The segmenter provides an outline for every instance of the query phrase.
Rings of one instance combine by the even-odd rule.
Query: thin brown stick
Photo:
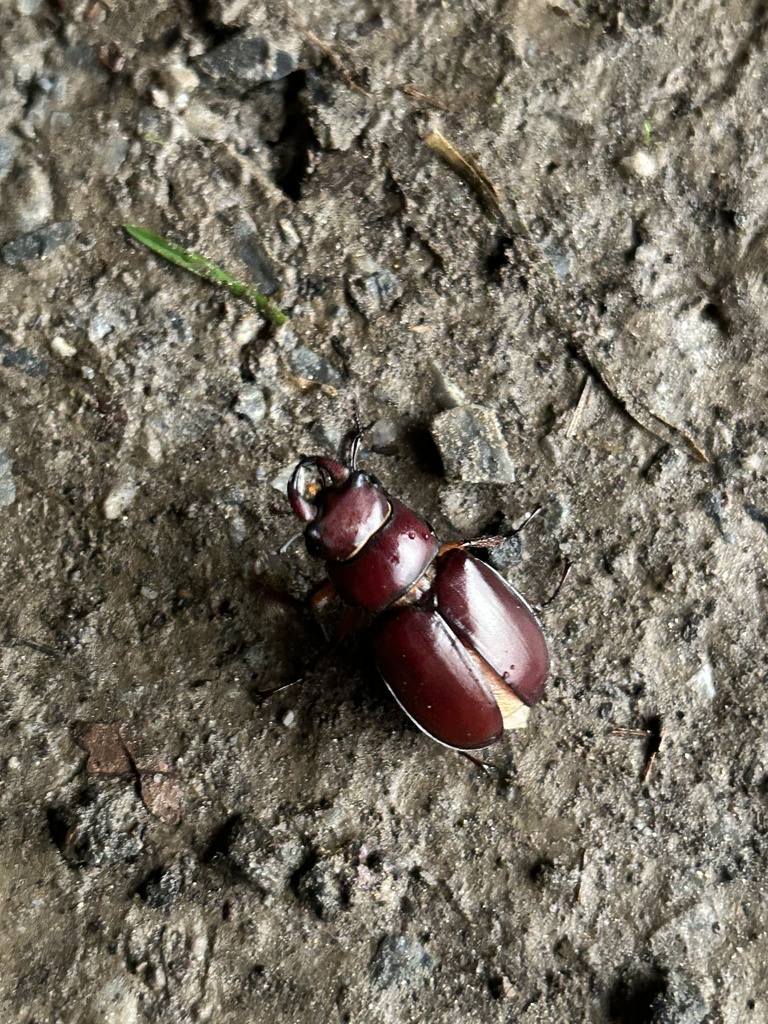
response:
[[[451,109],[439,99],[429,94],[423,93],[412,86],[408,84],[402,84],[400,88],[402,92],[412,98],[420,101],[446,113],[452,113]]]

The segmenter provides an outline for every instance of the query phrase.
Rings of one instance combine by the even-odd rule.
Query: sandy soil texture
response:
[[[0,9],[0,845],[0,1019],[9,1024],[327,1024],[604,1024],[764,1024],[768,1019],[768,692],[766,559],[768,555],[768,16],[764,2],[642,0],[373,0],[247,3],[242,0],[5,0]],[[550,593],[567,558],[574,571],[545,618],[554,663],[546,696],[528,725],[486,752],[498,771],[490,780],[409,724],[377,678],[363,631],[328,658],[320,629],[300,601],[324,573],[297,542],[284,486],[300,454],[344,454],[357,409],[368,430],[362,460],[394,493],[425,515],[443,539],[509,534],[491,560],[534,602]],[[159,259],[122,233],[122,223],[141,224],[215,261],[274,300],[290,319],[278,328],[241,300]],[[300,677],[305,681],[262,703],[257,691]],[[537,504],[543,511],[517,539],[512,530]]]

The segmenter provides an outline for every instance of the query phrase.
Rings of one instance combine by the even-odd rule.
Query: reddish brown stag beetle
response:
[[[372,636],[377,668],[397,702],[416,725],[438,742],[461,751],[479,749],[499,740],[505,729],[524,727],[530,706],[541,700],[549,667],[547,641],[534,608],[501,576],[466,550],[468,546],[489,546],[492,541],[440,545],[428,523],[387,492],[372,475],[356,468],[361,437],[359,433],[354,442],[348,467],[326,456],[302,457],[287,486],[292,510],[306,524],[305,537],[309,554],[324,560],[332,588],[347,604],[373,614]]]

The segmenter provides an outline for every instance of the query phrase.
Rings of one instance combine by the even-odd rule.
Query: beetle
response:
[[[490,546],[499,539],[440,544],[428,523],[384,489],[375,476],[358,468],[357,459],[362,436],[359,432],[352,445],[349,466],[324,455],[300,458],[286,489],[292,510],[305,525],[304,536],[309,554],[325,562],[328,579],[323,596],[336,594],[349,605],[373,616],[371,634],[377,669],[399,706],[422,731],[445,746],[462,752],[486,747],[500,739],[504,730],[524,727],[530,707],[542,698],[549,669],[549,652],[546,638],[534,607],[492,568],[469,553],[468,547]]]

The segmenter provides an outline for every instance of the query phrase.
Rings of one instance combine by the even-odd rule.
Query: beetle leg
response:
[[[316,668],[335,653],[340,645],[359,625],[365,613],[362,609],[351,607],[345,609],[341,619],[335,627],[333,641],[328,637],[326,631],[321,622],[317,620],[325,638],[328,643],[325,649],[316,656],[313,662],[312,669]],[[290,681],[265,690],[253,689],[252,694],[257,701],[262,702],[279,692],[297,684],[306,682],[306,677],[302,676]],[[310,598],[310,604],[314,606],[323,606],[331,601],[336,595],[331,584],[321,586]]]
[[[318,586],[309,596],[306,601],[313,615],[314,619],[322,634],[325,641],[329,642],[329,634],[325,625],[322,620],[321,613],[331,605],[337,596],[336,589],[330,581],[326,581]]]
[[[309,605],[313,612],[317,614],[330,605],[337,598],[337,592],[335,587],[330,581],[326,581],[318,586],[311,594],[308,600]]]
[[[333,641],[328,635],[322,623],[316,621],[329,645],[315,656],[312,665],[312,670],[315,670],[335,654],[340,644],[356,629],[365,613],[361,608],[345,608],[341,620],[334,631]],[[283,690],[287,690],[289,686],[295,686],[306,681],[305,675],[286,683],[282,683],[278,686],[273,686],[266,690],[252,689],[252,696],[260,702]]]
[[[356,608],[347,608],[344,612],[340,621],[334,630],[333,641],[328,637],[322,623],[318,623],[328,643],[324,650],[315,657],[312,666],[313,671],[335,653],[340,645],[358,626],[364,614],[363,610]],[[260,690],[256,689],[252,691],[254,698],[262,702],[276,693],[298,684],[306,682],[306,676],[301,676],[297,678],[266,690]]]
[[[570,562],[565,560],[560,580],[552,594],[543,602],[531,605],[538,615],[539,613],[553,602],[558,595],[570,573],[572,566]]]
[[[500,546],[509,540],[509,537],[498,535],[492,535],[490,536],[483,536],[466,541],[455,543],[449,543],[442,546],[440,552],[456,547],[464,549],[480,548],[487,549]]]
[[[510,536],[493,535],[483,536],[467,541],[447,544],[442,547],[441,551],[456,547],[471,549],[472,548],[482,548],[486,549],[499,546],[509,540],[511,536],[515,536],[521,533],[535,517],[539,515],[542,510],[542,506],[538,506],[529,513],[518,527],[514,528]]]
[[[465,549],[480,548],[487,549],[499,546],[508,541],[509,537],[495,535],[476,538],[470,541],[447,543],[441,546],[438,552],[439,556],[452,549]],[[560,580],[551,595],[542,602],[533,603],[529,606],[538,614],[555,600],[566,581],[570,573],[572,566],[570,562],[565,560]],[[534,517],[540,513],[541,505],[532,512],[514,532],[512,536],[520,533]]]
[[[355,607],[350,607],[345,609],[344,614],[334,630],[335,636],[335,641],[334,648],[359,628],[366,615],[365,610]]]
[[[518,527],[513,530],[514,534],[519,534],[535,517],[539,515],[542,510],[542,506],[539,505],[534,508],[532,512],[529,513]]]
[[[326,581],[317,588],[310,596],[308,602],[325,639],[330,645],[330,653],[348,636],[358,628],[365,614],[363,609],[355,607],[346,607],[340,619],[333,628],[331,636],[319,616],[338,596],[336,589],[330,581]]]
[[[496,771],[497,770],[494,765],[487,764],[469,753],[465,751],[457,751],[458,754],[468,760],[477,768],[482,771],[485,776],[489,778],[493,778]]]

